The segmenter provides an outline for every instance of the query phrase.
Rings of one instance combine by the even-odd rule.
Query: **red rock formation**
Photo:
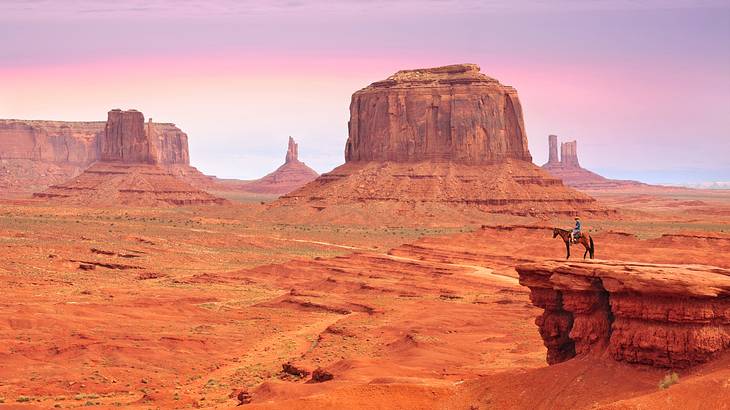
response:
[[[115,161],[129,163],[157,163],[156,159],[152,152],[150,141],[145,131],[144,118],[141,112],[134,110],[122,111],[118,109],[114,109],[108,113],[108,117],[103,136],[99,139],[100,155],[100,161]]]
[[[561,157],[560,162],[563,167],[580,167],[578,160],[577,153],[577,143],[578,142],[574,141],[567,142],[561,143]]]
[[[110,125],[110,138],[106,139],[106,122],[75,122],[20,120],[0,120],[0,193],[4,195],[11,193],[22,194],[42,190],[50,185],[64,182],[78,175],[88,166],[102,157],[102,147],[108,158],[121,158],[121,141],[113,142],[115,135],[114,124]],[[146,162],[155,162],[166,167],[189,168],[189,160],[187,135],[173,124],[165,123],[154,123],[150,122],[146,123],[145,134],[150,136],[149,153],[145,147],[137,147],[145,152]],[[126,115],[117,109],[108,114],[118,121]],[[130,144],[126,149],[133,149]],[[195,173],[191,169],[188,173]]]
[[[189,165],[190,161],[188,146],[188,136],[172,123],[153,123],[151,117],[147,123],[146,132],[150,139],[156,158],[156,162],[160,164],[171,165]]]
[[[607,349],[615,360],[661,367],[683,368],[711,360],[730,347],[730,270],[702,265],[665,265],[603,261],[596,261],[576,263],[550,261],[517,266],[521,284],[530,288],[533,304],[546,310],[536,321],[548,351],[547,361],[551,364],[562,362],[576,356]]]
[[[560,147],[561,157],[559,162],[557,158],[557,136],[553,135],[549,135],[549,148],[550,150],[548,162],[541,166],[553,176],[562,180],[564,184],[581,190],[606,189],[611,189],[631,187],[649,186],[636,181],[622,180],[615,180],[609,179],[585,169],[580,166],[577,154],[577,141],[563,142]]]
[[[350,108],[349,135],[346,145],[346,163],[276,202],[273,207],[285,206],[298,207],[293,213],[310,211],[323,215],[322,211],[329,208],[340,209],[348,214],[375,212],[374,219],[386,213],[436,215],[448,208],[476,209],[480,212],[527,214],[591,212],[601,209],[592,198],[567,188],[532,163],[524,130],[521,108],[516,90],[478,72],[480,68],[472,63],[427,69],[400,71],[386,80],[374,83],[353,95]]]
[[[289,138],[287,152],[285,158],[285,163],[289,163],[291,162],[298,161],[298,145],[291,136]]]
[[[135,110],[124,111],[111,110],[103,133],[99,138],[99,161],[75,178],[65,183],[50,186],[46,191],[34,194],[35,197],[87,205],[138,205],[145,206],[168,205],[189,205],[221,203],[226,201],[199,190],[183,180],[185,176],[191,175],[195,181],[199,181],[197,171],[188,165],[187,136],[170,124],[164,124],[159,127],[150,122],[145,126],[143,114]]]
[[[0,159],[20,159],[70,165],[85,166],[96,160],[96,137],[104,128],[104,122],[69,122],[47,121],[0,120]]]
[[[384,161],[407,162],[430,161],[453,161],[466,164],[478,164],[491,163],[507,159],[531,160],[524,128],[521,106],[515,89],[501,84],[496,80],[480,73],[480,68],[474,64],[461,64],[435,68],[400,71],[383,81],[376,82],[354,94],[350,107],[349,136],[346,146],[345,161]]]
[[[291,136],[289,138],[288,147],[285,159],[285,163],[274,171],[258,180],[241,185],[240,189],[250,192],[266,194],[282,195],[293,191],[316,179],[320,175],[298,159],[298,145]]]
[[[557,165],[560,161],[558,156],[557,135],[549,135],[549,157],[548,161],[546,165],[550,164],[551,165]]]

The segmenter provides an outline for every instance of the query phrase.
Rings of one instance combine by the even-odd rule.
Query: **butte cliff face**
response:
[[[354,94],[350,107],[349,136],[345,146],[346,163],[277,201],[272,207],[288,209],[281,215],[300,214],[307,208],[324,220],[336,220],[344,215],[356,215],[365,221],[389,215],[409,216],[448,219],[447,214],[468,211],[526,214],[563,213],[567,214],[601,210],[592,198],[566,187],[531,162],[519,99],[516,90],[478,72],[480,68],[472,63],[435,68],[400,71],[386,80],[374,83]]]
[[[173,124],[149,122],[141,125],[129,119],[142,114],[134,111],[111,110],[108,115],[109,122],[80,122],[17,120],[0,120],[0,193],[5,194],[9,192],[18,193],[38,191],[50,185],[61,183],[75,176],[97,160],[121,160],[124,156],[139,155],[143,163],[156,163],[166,166],[189,167],[188,136]],[[137,127],[133,131],[123,127]],[[122,134],[128,140],[121,141]]]
[[[560,144],[560,158],[558,158],[558,137],[555,135],[549,135],[548,139],[549,145],[549,160],[541,167],[560,180],[566,185],[582,190],[627,188],[628,187],[649,186],[636,181],[609,179],[581,167],[579,163],[577,152],[577,141],[564,142]]]
[[[350,106],[349,136],[345,152],[345,161],[392,161],[397,162],[452,161],[464,164],[481,164],[499,162],[506,159],[531,161],[523,119],[522,110],[516,90],[480,73],[480,68],[474,64],[461,64],[435,68],[400,71],[383,81],[376,82],[354,94]]]
[[[535,321],[548,350],[547,362],[553,364],[593,352],[600,354],[607,350],[614,360],[662,367],[683,368],[711,360],[730,348],[730,270],[702,265],[667,265],[598,261],[576,263],[550,261],[521,265],[516,268],[520,276],[520,284],[530,288],[532,304],[545,310]]]
[[[188,205],[220,203],[224,201],[194,187],[184,180],[185,173],[180,167],[194,168],[188,166],[187,137],[183,133],[174,131],[167,125],[157,128],[150,122],[146,127],[142,113],[135,110],[124,111],[111,110],[103,132],[98,138],[99,160],[78,176],[66,182],[51,186],[43,192],[33,196],[78,204],[105,205],[141,205],[145,206],[168,205]]]
[[[298,158],[298,144],[290,136],[284,164],[274,171],[258,180],[242,185],[240,189],[250,192],[265,194],[279,195],[286,194],[295,190],[316,179],[320,175],[308,166]]]

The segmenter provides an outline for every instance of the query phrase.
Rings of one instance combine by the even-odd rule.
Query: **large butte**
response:
[[[506,213],[522,215],[547,214],[573,214],[577,212],[602,211],[592,198],[567,187],[531,162],[521,105],[515,89],[481,73],[476,64],[460,64],[433,68],[400,71],[353,94],[350,106],[349,136],[345,145],[345,164],[275,202],[270,211],[276,214],[302,216],[329,221],[351,221],[360,216],[366,223],[371,216],[379,218],[410,216],[444,220],[469,215],[477,222],[486,213]]]

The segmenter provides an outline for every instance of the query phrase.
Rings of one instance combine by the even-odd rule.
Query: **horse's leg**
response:
[[[570,255],[570,244],[569,240],[565,242],[566,246],[566,260],[569,259]]]

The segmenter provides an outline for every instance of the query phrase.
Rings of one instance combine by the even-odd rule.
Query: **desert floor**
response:
[[[221,206],[145,209],[97,209],[50,205],[37,200],[0,200],[0,407],[39,408],[97,406],[145,408],[235,407],[241,390],[251,394],[250,408],[413,408],[476,409],[499,408],[728,408],[730,401],[730,356],[681,373],[679,383],[665,390],[657,387],[666,370],[624,365],[598,354],[549,367],[534,318],[542,312],[530,304],[528,290],[517,283],[516,263],[565,257],[563,242],[552,238],[551,226],[571,227],[572,219],[486,215],[480,224],[449,221],[424,227],[410,218],[400,225],[373,222],[347,225],[279,223],[267,213],[266,198],[233,198],[233,203]],[[588,192],[618,213],[583,220],[596,242],[597,258],[665,263],[699,263],[730,268],[730,192],[674,189],[645,191]],[[321,384],[282,371],[283,363],[307,370],[323,368],[335,377]],[[573,258],[583,257],[574,247]]]

